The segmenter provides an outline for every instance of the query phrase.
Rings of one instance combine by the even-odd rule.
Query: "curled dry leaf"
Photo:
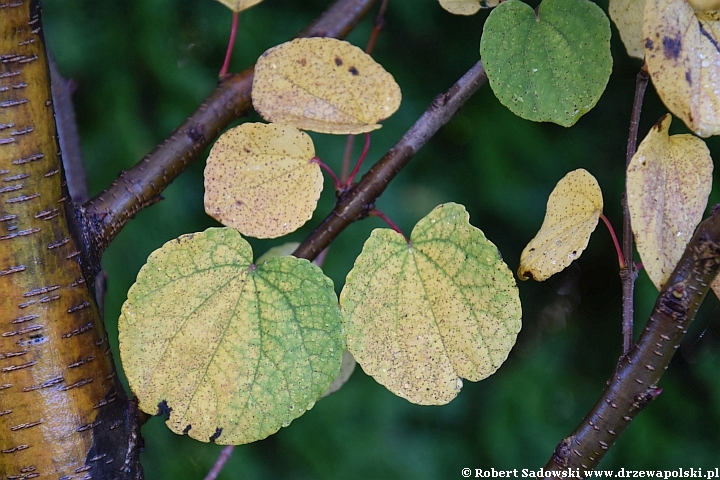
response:
[[[711,190],[713,165],[708,148],[702,140],[690,134],[669,136],[668,132],[671,122],[671,117],[668,113],[653,127],[641,143],[628,168],[627,177],[628,206],[638,251],[648,275],[658,289],[662,287],[677,264],[702,217]]]
[[[685,122],[689,129],[702,137],[720,134],[720,50],[720,21],[717,12],[696,12],[686,0],[647,0],[644,12],[643,39],[648,70],[660,97],[671,112]]]
[[[608,11],[611,18],[616,25],[620,34],[620,36],[629,56],[641,59],[643,59],[645,54],[643,47],[643,36],[642,32],[643,24],[643,13],[645,4],[645,0],[609,0]]]
[[[314,157],[314,149],[310,136],[290,126],[256,123],[246,123],[224,132],[214,145],[208,157],[205,172],[205,209],[208,214],[225,225],[236,229],[245,235],[261,238],[275,238],[292,232],[308,221],[312,215],[323,187],[323,177],[319,166],[311,161]]]
[[[226,6],[230,9],[235,12],[239,12],[249,8],[257,4],[262,2],[264,0],[216,0]]]
[[[473,15],[478,12],[482,8],[491,8],[497,6],[500,2],[500,0],[439,0],[441,7],[452,14],[461,15]]]
[[[330,38],[300,38],[267,50],[256,62],[252,93],[253,106],[263,118],[269,121],[293,125],[299,128],[323,133],[342,134],[355,134],[372,131],[381,127],[378,122],[390,116],[400,105],[401,95],[399,87],[392,76],[362,50],[344,41]]]
[[[461,205],[449,203],[437,207],[417,224],[408,243],[402,235],[390,229],[377,229],[372,232],[346,281],[340,299],[348,349],[365,371],[395,394],[417,404],[445,404],[455,398],[462,386],[462,378],[478,381],[494,373],[506,359],[521,327],[521,309],[518,290],[512,275],[496,248],[480,230],[470,225],[468,213]]]
[[[182,236],[152,253],[129,292],[118,324],[121,357],[132,391],[138,397],[140,410],[156,415],[160,404],[169,414],[167,425],[177,434],[188,434],[197,440],[222,444],[244,444],[267,437],[310,409],[337,376],[344,347],[338,305],[332,281],[307,260],[286,256],[273,258],[253,266],[251,246],[235,231],[228,228],[213,228],[204,232]]]
[[[539,232],[524,249],[521,255],[518,276],[523,281],[531,277],[538,281],[543,281],[562,270],[579,257],[587,246],[590,236],[595,229],[603,209],[602,193],[596,179],[584,169],[579,169],[569,173],[559,181],[548,199],[546,214]]]

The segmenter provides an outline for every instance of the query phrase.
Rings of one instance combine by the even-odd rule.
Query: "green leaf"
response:
[[[185,235],[169,242],[151,255],[128,294],[119,322],[121,357],[132,391],[138,397],[140,409],[151,414],[157,413],[160,403],[172,410],[166,423],[176,433],[187,433],[195,439],[223,444],[242,444],[265,438],[309,410],[338,374],[343,350],[339,312],[332,281],[308,261],[289,256],[271,258],[256,266],[252,264],[251,246],[235,231],[227,228],[213,228],[201,233]]]
[[[408,244],[400,234],[388,229],[374,229],[348,276],[340,298],[348,349],[366,372],[397,395],[417,404],[446,404],[454,398],[462,386],[462,378],[478,381],[494,373],[507,357],[521,327],[521,308],[517,288],[511,272],[502,260],[497,249],[480,230],[469,224],[469,217],[463,206],[449,203],[437,207],[417,224]]]
[[[598,6],[587,0],[545,0],[540,4],[537,16],[530,6],[518,0],[508,0],[494,9],[486,21],[481,41],[480,51],[491,87],[500,102],[520,117],[534,121],[550,121],[567,127],[571,126],[597,103],[607,84],[612,66],[610,50],[610,28],[608,19]]]

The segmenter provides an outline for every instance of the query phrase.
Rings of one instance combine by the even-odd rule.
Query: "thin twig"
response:
[[[622,356],[604,391],[591,410],[572,434],[559,443],[544,470],[548,471],[567,470],[578,471],[579,477],[585,477],[585,471],[595,468],[637,414],[661,393],[658,383],[670,362],[720,267],[720,206],[716,206],[711,216],[700,224],[677,265],[659,295],[652,313],[638,342],[627,354]],[[546,478],[557,478],[548,473]]]
[[[219,73],[219,78],[222,79],[227,75],[232,54],[234,46],[236,40],[236,36],[238,28],[239,12],[233,12],[232,16],[231,29],[229,39],[225,57],[224,62]]]
[[[341,170],[341,174],[340,178],[343,185],[347,182],[348,174],[350,167],[350,163],[352,156],[355,135],[349,134],[346,139],[345,149],[344,150]]]
[[[381,31],[385,25],[385,14],[388,4],[388,0],[382,0],[378,13],[375,19],[374,26],[372,31],[365,51],[367,54],[371,54],[374,49],[377,39]]]
[[[602,219],[609,231],[615,247],[617,253],[619,265],[620,269],[626,268],[626,264],[623,253],[620,246],[616,235],[614,229],[612,225],[605,215],[601,213],[600,218]]]
[[[370,216],[375,216],[381,219],[392,229],[396,232],[403,236],[409,244],[409,239],[403,232],[389,217],[379,210],[373,208],[369,213]]]
[[[374,206],[374,202],[383,192],[389,183],[412,158],[417,151],[444,125],[455,115],[460,108],[487,80],[482,62],[478,61],[462,78],[445,93],[436,97],[426,111],[406,133],[395,146],[366,173],[359,182],[344,193],[333,210],[317,228],[296,250],[293,255],[299,258],[313,259],[335,238],[349,225],[355,221],[366,217]]]
[[[337,176],[331,168],[323,162],[316,156],[311,159],[311,163],[315,163],[317,164],[330,175],[333,180],[336,192],[340,192],[342,188],[342,185],[340,181]]]
[[[634,303],[634,285],[638,275],[638,270],[633,260],[633,235],[631,227],[629,208],[627,202],[627,189],[626,187],[622,197],[623,220],[623,255],[626,261],[626,268],[621,268],[620,273],[623,294],[622,299],[623,307],[622,330],[624,355],[628,353],[633,343]],[[645,91],[650,77],[645,63],[636,77],[636,87],[631,116],[626,155],[626,170],[629,165],[636,151],[637,140],[639,123]]]
[[[358,159],[354,168],[347,179],[345,184],[348,188],[351,185],[369,151],[371,141],[371,137],[369,132],[365,132],[365,141],[362,153]]]
[[[234,449],[234,445],[228,445],[223,448],[211,470],[209,471],[204,480],[215,480],[221,471],[225,464],[230,458]]]

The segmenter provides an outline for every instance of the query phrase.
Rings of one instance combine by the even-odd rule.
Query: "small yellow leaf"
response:
[[[245,235],[261,238],[274,238],[290,233],[304,224],[312,215],[323,187],[323,180],[319,165],[311,161],[314,156],[314,149],[310,136],[290,126],[256,123],[246,123],[227,131],[217,140],[208,157],[205,172],[205,209],[208,214],[225,225],[236,229]]]
[[[263,1],[264,0],[216,0],[223,4],[233,11],[236,12],[240,12],[249,8]]]
[[[682,120],[693,132],[702,137],[720,134],[720,53],[717,48],[720,43],[720,24],[718,12],[697,12],[684,0],[647,0],[644,13],[643,35],[647,66],[659,95],[670,111]]]
[[[330,38],[300,38],[267,50],[256,62],[252,94],[253,106],[264,119],[322,133],[343,134],[355,134],[372,131],[381,127],[378,122],[390,116],[400,105],[401,95],[399,87],[392,76],[360,49],[346,42]]]
[[[689,134],[668,136],[668,132],[671,122],[671,117],[668,113],[654,126],[640,145],[628,168],[627,177],[628,206],[638,251],[648,275],[659,290],[663,286],[679,260],[701,219],[711,190],[713,165],[707,146],[701,139]]]
[[[473,15],[478,12],[482,8],[491,8],[497,6],[500,2],[500,0],[439,0],[440,6],[447,11],[453,14],[460,15]]]
[[[548,200],[546,214],[540,230],[534,239],[530,241],[521,254],[518,276],[522,281],[531,277],[537,281],[543,281],[562,270],[579,257],[587,246],[590,235],[595,229],[603,209],[602,193],[596,179],[584,169],[579,169],[569,173],[559,181]]]
[[[617,27],[621,38],[629,56],[642,59],[644,55],[642,30],[643,26],[643,12],[645,4],[645,0],[609,0],[608,11],[611,18]]]

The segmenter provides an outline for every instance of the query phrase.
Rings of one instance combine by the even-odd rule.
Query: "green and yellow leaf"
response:
[[[476,228],[470,225],[468,213],[461,205],[449,203],[437,207],[417,224],[408,243],[403,236],[389,229],[374,229],[348,276],[340,298],[348,349],[365,371],[395,394],[417,404],[446,404],[460,392],[463,378],[478,381],[494,373],[506,359],[521,327],[521,308],[516,283],[495,246]]]
[[[538,234],[530,241],[521,254],[518,276],[523,281],[531,277],[537,281],[543,281],[564,269],[582,254],[588,243],[590,236],[595,229],[603,209],[602,193],[596,179],[584,169],[579,169],[569,173],[558,182],[548,200],[545,218]]]
[[[643,36],[647,67],[659,95],[669,110],[686,124],[690,130],[703,137],[720,134],[720,52],[718,48],[720,40],[720,13],[716,11],[698,12],[684,0],[647,0],[644,12]]]
[[[520,117],[534,121],[549,121],[568,127],[576,123],[580,117],[594,107],[606,87],[612,67],[609,21],[601,9],[589,0],[542,0],[537,15],[531,6],[519,0],[509,0],[497,6],[490,14],[484,26],[480,47],[480,52],[491,87],[500,102]]]
[[[267,50],[256,63],[252,94],[253,106],[263,118],[269,121],[293,125],[301,129],[334,134],[354,134],[372,131],[382,126],[377,123],[390,116],[398,109],[401,99],[401,92],[393,77],[363,51],[347,42],[330,38],[300,38]]]
[[[225,225],[236,229],[245,235],[261,238],[273,238],[285,235],[297,229],[311,218],[323,187],[323,176],[317,163],[311,161],[315,155],[312,141],[308,135],[292,126],[256,123],[246,123],[224,132],[214,145],[208,157],[205,172],[205,209],[208,214]]]
[[[246,444],[269,436],[308,410],[338,375],[343,349],[340,316],[332,281],[310,262],[289,256],[271,258],[259,265],[252,264],[252,252],[248,243],[233,229],[213,228],[204,232],[182,236],[152,253],[129,292],[119,320],[120,353],[130,386],[144,412],[156,414],[161,404],[170,413],[166,424],[177,434],[185,433],[200,441],[214,441],[220,444]]]
[[[668,136],[668,132],[672,119],[668,113],[653,127],[641,143],[628,168],[627,177],[628,206],[638,251],[648,275],[658,289],[664,285],[678,262],[702,217],[712,186],[713,162],[705,142],[690,134]]]
[[[610,17],[617,26],[620,36],[629,56],[641,59],[644,58],[643,37],[642,33],[643,23],[643,13],[645,4],[645,0],[609,0],[608,10]]]

